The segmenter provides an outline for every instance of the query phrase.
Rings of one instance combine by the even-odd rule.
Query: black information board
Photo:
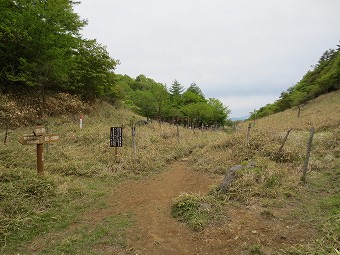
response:
[[[122,147],[122,127],[111,127],[110,130],[110,147]]]

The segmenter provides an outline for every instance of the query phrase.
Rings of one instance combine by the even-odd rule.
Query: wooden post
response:
[[[299,118],[300,117],[301,107],[302,106],[298,105],[298,111],[297,118]]]
[[[134,162],[136,159],[136,130],[133,122],[130,123],[132,123],[131,127],[132,131],[132,141],[133,157]]]
[[[176,135],[178,142],[179,140],[179,136],[180,136],[179,132],[179,128],[178,121],[176,123],[176,130],[177,128]]]
[[[45,134],[45,128],[42,126],[37,126],[35,130],[34,129],[33,134],[20,136],[22,137],[17,141],[23,145],[36,145],[37,149],[37,171],[39,175],[43,175],[44,173],[44,168],[43,164],[44,158],[43,160],[44,143],[56,142],[60,139],[58,134]]]
[[[84,115],[80,114],[79,121],[79,126],[81,130],[83,127],[83,116]]]
[[[304,183],[306,183],[306,175],[308,167],[309,160],[310,156],[311,149],[313,138],[314,132],[314,128],[313,126],[310,130],[310,134],[307,146],[306,158],[305,159],[303,169],[303,174],[301,178],[301,181]]]
[[[9,125],[7,120],[6,122],[5,135],[4,140],[4,144],[8,143],[7,142],[8,134],[8,127]]]
[[[115,156],[116,160],[118,156],[118,150],[116,146],[115,148]]]
[[[284,146],[288,138],[290,131],[291,133],[292,128],[290,128],[287,132],[285,136],[281,146],[280,147],[278,151],[278,156],[280,156],[282,152]]]
[[[235,132],[237,128],[237,124],[235,120],[233,123],[233,129]]]
[[[248,128],[246,140],[246,144],[248,147],[249,143],[250,133],[251,127],[251,123],[249,123]]]
[[[49,152],[49,145],[47,142],[45,145],[45,154],[48,154]],[[47,125],[46,126],[46,134],[50,133],[49,132],[49,129]]]
[[[43,158],[43,143],[39,144],[37,144],[37,171],[39,175],[44,175],[44,171]]]

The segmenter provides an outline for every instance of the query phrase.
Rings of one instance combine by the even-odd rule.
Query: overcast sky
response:
[[[82,0],[75,10],[82,18],[88,20],[88,24],[82,33],[85,38],[94,39],[106,46],[111,57],[120,60],[121,64],[117,66],[116,73],[126,74],[134,78],[141,73],[170,87],[175,79],[187,88],[193,81],[199,86],[207,98],[217,98],[232,110],[231,117],[247,116],[252,110],[273,102],[279,98],[281,92],[298,82],[303,76],[318,60],[325,50],[336,47],[340,39],[340,0],[95,0]]]

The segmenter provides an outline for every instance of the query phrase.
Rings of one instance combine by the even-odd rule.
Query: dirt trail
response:
[[[191,231],[187,225],[179,222],[171,216],[171,207],[173,199],[185,192],[206,194],[212,185],[220,182],[222,178],[191,170],[185,160],[170,164],[162,173],[137,180],[127,180],[114,187],[109,195],[106,208],[89,211],[83,215],[82,220],[63,231],[50,233],[45,237],[40,237],[35,240],[27,247],[27,251],[34,254],[53,244],[54,240],[62,239],[74,235],[77,229],[89,225],[93,226],[109,217],[121,214],[131,214],[135,225],[127,230],[128,245],[126,249],[99,245],[95,248],[102,254],[129,255],[217,255],[221,254],[228,255],[238,255],[261,254],[253,252],[260,247],[263,254],[273,254],[282,248],[292,245],[307,243],[315,240],[317,233],[313,230],[293,219],[287,219],[288,212],[295,208],[294,204],[281,208],[272,208],[271,212],[276,216],[267,218],[262,216],[263,209],[260,205],[254,204],[248,206],[231,203],[225,207],[226,219],[218,225],[211,226],[200,232]]]
[[[116,214],[125,213],[132,213],[136,225],[128,231],[128,247],[122,254],[156,255],[179,254],[197,254],[201,255],[206,254],[212,255],[216,254],[249,254],[251,247],[261,246],[263,250],[270,254],[283,246],[306,242],[316,236],[313,231],[295,222],[278,217],[267,219],[263,218],[260,213],[262,209],[258,206],[236,207],[229,206],[226,210],[228,219],[217,226],[212,227],[200,232],[194,232],[185,225],[172,218],[170,212],[172,200],[183,192],[205,194],[213,184],[222,180],[200,172],[196,172],[190,169],[185,161],[181,161],[170,164],[167,170],[157,175],[140,180],[124,182],[114,189],[110,198],[108,208],[91,214],[94,220]],[[277,215],[283,212],[277,211]]]
[[[125,182],[117,187],[112,193],[110,206],[117,213],[131,212],[135,221],[135,225],[128,234],[128,243],[131,254],[197,254],[198,250],[194,244],[197,233],[193,233],[188,227],[172,218],[170,214],[170,210],[173,199],[183,193],[198,193],[205,194],[213,183],[214,181],[212,177],[189,169],[185,161],[172,163],[167,170],[155,176],[142,180]],[[113,213],[111,210],[106,211],[107,215]]]

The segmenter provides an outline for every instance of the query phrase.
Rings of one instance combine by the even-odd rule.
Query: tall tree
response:
[[[163,117],[165,117],[166,106],[169,104],[169,95],[168,93],[165,85],[158,83],[154,83],[151,89],[151,92],[154,98],[154,102],[156,103],[157,113],[157,117],[159,121],[162,120]]]
[[[97,43],[96,40],[83,40],[79,48],[77,53],[74,57],[74,64],[71,79],[72,77],[72,88],[76,93],[81,95],[87,99],[92,99],[103,96],[113,82],[110,76],[111,71],[113,71],[116,65],[116,61],[111,58],[110,57],[105,47]]]
[[[73,2],[66,0],[54,1],[6,0],[2,0],[0,7],[1,11],[0,20],[0,50],[1,54],[0,59],[1,68],[0,73],[0,79],[3,91],[7,91],[21,86],[26,87],[28,86],[42,89],[59,87],[67,82],[73,56],[81,40],[79,31],[86,23],[80,19],[78,15],[73,12]]]
[[[230,113],[230,109],[228,107],[224,106],[222,102],[220,100],[213,98],[209,98],[208,103],[208,105],[210,105],[212,109],[212,121],[216,128],[218,126],[223,126]]]
[[[153,118],[157,113],[157,105],[154,99],[154,97],[151,91],[144,91],[138,90],[132,92],[131,97],[133,101],[134,104],[138,107],[138,111],[141,115],[146,116],[149,120],[149,118]]]
[[[182,101],[182,94],[184,90],[184,87],[176,80],[174,80],[170,88],[169,89],[170,96],[171,106],[169,106],[168,113],[172,116],[168,116],[173,120],[177,120],[181,118],[182,117],[182,113],[180,110],[181,107],[183,102]]]
[[[205,99],[204,95],[202,91],[197,85],[196,83],[191,83],[191,84],[186,91],[187,92],[191,92],[199,96],[203,99]]]
[[[182,85],[176,80],[174,80],[169,90],[171,96],[175,98],[181,96],[183,91],[184,91],[184,89],[183,85]]]

